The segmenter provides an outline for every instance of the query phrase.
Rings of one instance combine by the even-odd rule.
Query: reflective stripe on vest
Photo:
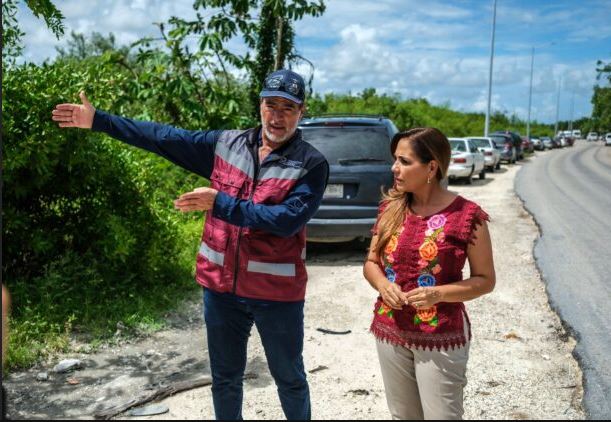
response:
[[[297,180],[305,176],[308,172],[308,170],[301,168],[284,168],[275,166],[273,167],[266,167],[261,169],[259,175],[260,180],[272,179],[273,178],[278,179],[293,180]]]
[[[230,165],[240,170],[247,175],[251,175],[254,174],[254,162],[251,155],[248,151],[244,145],[246,153],[237,153],[231,150],[229,145],[225,142],[218,142],[214,153]]]
[[[295,277],[296,271],[295,264],[288,264],[266,263],[254,261],[248,261],[247,271],[252,272],[268,274],[273,275],[280,276]]]
[[[207,246],[203,241],[200,246],[199,253],[207,259],[212,262],[222,267],[224,263],[224,253],[219,252],[215,251]]]

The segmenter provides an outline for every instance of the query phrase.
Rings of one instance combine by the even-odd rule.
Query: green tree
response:
[[[170,29],[166,42],[176,54],[185,57],[194,56],[203,62],[202,68],[213,74],[221,73],[227,76],[229,67],[246,71],[250,82],[249,93],[252,119],[258,119],[258,97],[263,79],[270,71],[294,62],[303,58],[296,53],[294,46],[294,32],[291,24],[307,15],[320,16],[325,10],[323,0],[312,2],[305,0],[196,0],[193,7],[196,11],[196,20],[187,20],[174,17],[169,20]],[[249,50],[256,51],[253,58],[249,51],[243,56],[231,52],[227,46],[228,42],[235,37],[240,37]],[[184,44],[185,39],[192,36],[197,37],[199,51],[192,54]],[[200,11],[219,10],[206,18]],[[260,11],[258,17],[253,14],[254,10]]]
[[[594,86],[594,92],[591,101],[592,105],[593,105],[591,126],[593,130],[603,133],[611,130],[611,87],[607,85],[611,84],[611,63],[606,63],[602,61],[597,61],[597,80],[600,81],[606,82],[607,86],[602,86],[598,84]]]
[[[2,47],[3,69],[8,65],[13,64],[15,58],[21,54],[23,47],[21,43],[21,39],[25,34],[19,27],[16,17],[19,0],[6,0],[2,2],[2,22],[3,34]],[[55,35],[59,39],[64,32],[63,15],[54,5],[50,0],[26,0],[25,2],[34,15],[38,18],[42,17],[48,27]]]
[[[484,124],[485,116],[480,113],[466,113],[452,110],[448,104],[440,106],[432,105],[425,99],[402,99],[397,95],[378,94],[374,88],[366,88],[362,93],[354,95],[348,94],[328,94],[323,97],[315,94],[310,100],[308,106],[310,116],[328,113],[334,113],[351,114],[355,113],[366,114],[378,114],[390,117],[399,129],[403,130],[415,127],[431,126],[439,129],[447,135],[453,137],[482,135],[481,130]],[[515,116],[509,118],[503,113],[496,111],[491,116],[491,131],[500,130],[510,130],[519,132],[526,124]],[[531,122],[532,131],[542,135],[550,135],[552,130],[551,125],[544,125],[537,122]]]
[[[66,58],[85,59],[92,56],[98,56],[108,52],[117,52],[125,56],[129,54],[131,46],[117,46],[114,34],[110,33],[106,36],[94,31],[89,38],[82,34],[71,31],[71,38],[67,40],[67,48],[56,47],[57,52],[60,59]]]

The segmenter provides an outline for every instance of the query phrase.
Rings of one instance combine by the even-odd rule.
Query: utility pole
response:
[[[527,120],[526,135],[529,140],[530,138],[530,128],[531,116],[532,96],[533,82],[534,64],[535,46],[532,46],[531,53],[531,60],[530,77],[528,107],[528,115]],[[546,46],[551,46],[556,44],[555,41],[545,45]],[[543,47],[544,45],[539,45],[537,48]]]
[[[533,73],[534,63],[534,51],[535,49],[533,45],[531,52],[531,63],[530,78],[530,82],[528,106],[528,114],[527,121],[526,136],[530,141],[530,122],[531,114],[532,92]]]
[[[555,123],[555,130],[554,137],[556,137],[557,136],[559,127],[558,128],[559,122],[559,115],[560,95],[560,90],[562,82],[562,78],[561,76],[558,83],[557,94],[556,114]]]
[[[573,117],[574,103],[575,91],[573,88],[572,94],[570,110],[570,114],[569,129],[572,133],[573,127]]]
[[[494,0],[493,13],[492,31],[491,40],[491,48],[489,69],[488,92],[487,105],[487,109],[485,119],[485,125],[484,136],[488,136],[489,130],[490,117],[491,99],[492,76],[493,66],[494,49],[495,31],[496,16],[497,0]]]

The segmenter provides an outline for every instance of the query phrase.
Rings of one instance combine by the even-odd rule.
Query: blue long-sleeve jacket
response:
[[[309,169],[297,182],[283,201],[278,204],[261,204],[249,199],[239,199],[221,191],[217,194],[212,212],[214,217],[237,226],[261,230],[279,236],[291,236],[298,232],[314,214],[320,205],[328,177],[328,165],[325,159],[319,159],[314,167]],[[214,170],[215,150],[224,130],[213,130],[193,131],[151,122],[139,121],[114,115],[98,110],[95,113],[92,130],[100,131],[129,144],[155,153],[191,172],[210,179]],[[299,132],[284,145],[271,153],[264,162],[282,159],[285,151],[294,142],[302,142]],[[263,163],[258,163],[257,148],[252,151],[257,168],[257,173]]]

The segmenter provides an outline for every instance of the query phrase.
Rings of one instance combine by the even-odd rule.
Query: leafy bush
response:
[[[58,129],[51,119],[51,111],[55,104],[72,100],[67,96],[86,88],[98,107],[108,109],[120,102],[128,112],[129,74],[111,62],[99,57],[80,61],[68,60],[37,66],[31,64],[12,68],[4,74],[2,111],[3,115],[3,281],[10,289],[13,299],[13,364],[25,364],[43,352],[33,342],[64,332],[65,323],[72,319],[74,326],[97,330],[98,334],[111,333],[116,322],[138,313],[147,318],[179,300],[194,284],[191,276],[201,222],[192,223],[198,216],[183,216],[174,211],[171,200],[182,192],[204,184],[204,180],[169,165],[161,159],[90,131]],[[30,349],[27,354],[17,352]]]

